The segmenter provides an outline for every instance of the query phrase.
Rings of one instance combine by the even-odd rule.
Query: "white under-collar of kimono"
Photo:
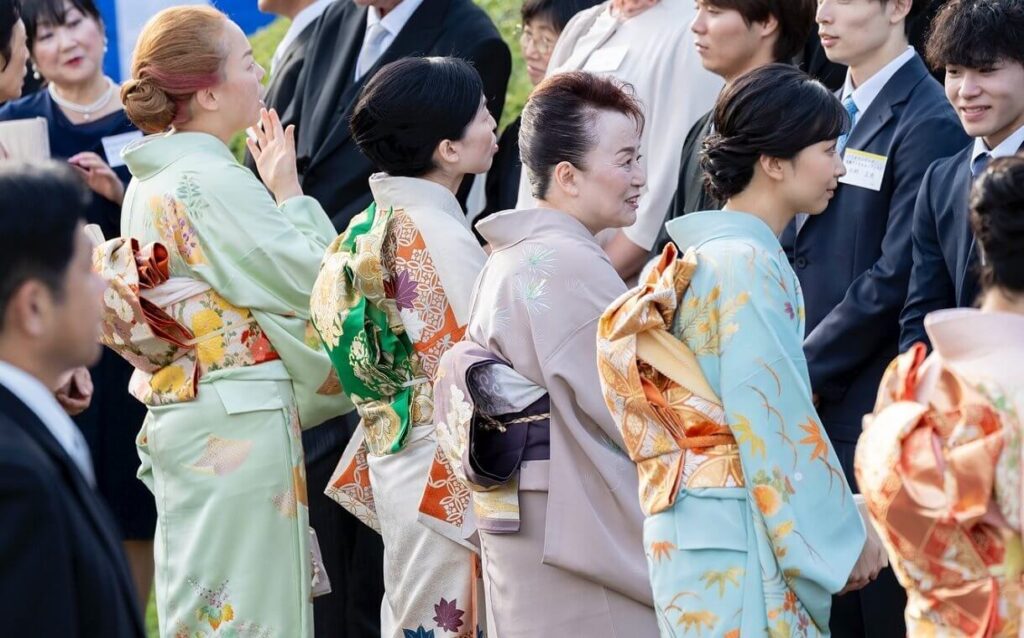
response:
[[[403,209],[408,212],[422,210],[442,211],[468,229],[469,223],[463,210],[455,196],[450,190],[435,182],[420,178],[392,176],[382,172],[373,174],[369,179],[369,184],[374,200],[379,208],[388,208]]]
[[[370,177],[369,184],[378,208],[403,209],[422,238],[454,315],[460,326],[465,326],[469,319],[471,294],[475,280],[486,260],[486,255],[473,233],[460,205],[452,192],[443,186],[425,179],[391,176],[384,173],[377,173]]]
[[[548,208],[533,208],[518,210],[509,210],[489,216],[476,225],[477,230],[491,246],[494,251],[504,249],[530,238],[544,231],[561,233],[575,236],[597,243],[596,238],[583,223],[571,215],[559,210]]]
[[[925,327],[934,349],[944,362],[969,374],[990,377],[1008,387],[1024,387],[1024,366],[1021,362],[1024,354],[1024,316],[1012,313],[988,312],[970,308],[961,308],[933,312],[925,318]]]

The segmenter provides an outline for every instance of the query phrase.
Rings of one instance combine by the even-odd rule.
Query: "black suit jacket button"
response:
[[[297,158],[296,163],[297,172],[300,174],[304,174],[308,169],[311,160],[309,156],[302,156]]]
[[[795,263],[796,267],[802,269],[806,267],[808,262],[805,257],[800,256],[796,258]]]

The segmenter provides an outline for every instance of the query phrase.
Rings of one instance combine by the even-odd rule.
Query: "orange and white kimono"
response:
[[[886,546],[893,568],[909,596],[905,614],[908,635],[950,638],[1019,637],[1024,600],[1021,575],[1024,562],[1021,540],[1021,416],[1024,406],[1024,316],[957,309],[931,313],[924,323],[935,350],[929,357],[921,343],[892,362],[883,379],[874,413],[868,417],[856,450],[855,471],[873,523]]]

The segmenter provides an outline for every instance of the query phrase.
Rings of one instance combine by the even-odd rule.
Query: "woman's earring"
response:
[[[109,49],[108,45],[108,41],[105,37],[104,39],[104,43],[103,50],[105,55],[107,53]]]
[[[32,75],[34,79],[38,81],[42,79],[40,74],[38,70],[34,70]]]

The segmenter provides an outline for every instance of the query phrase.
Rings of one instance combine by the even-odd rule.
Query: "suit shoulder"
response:
[[[936,183],[948,184],[961,169],[969,169],[970,158],[973,150],[973,141],[957,153],[951,156],[935,160],[929,168],[929,171],[932,175],[932,180],[938,180]]]
[[[475,43],[490,40],[501,40],[501,36],[496,26],[486,11],[470,0],[452,0],[445,22],[446,30],[459,34],[463,37],[468,37]]]
[[[54,470],[52,462],[35,441],[7,417],[0,415],[0,480],[8,481],[15,476],[21,489],[33,492],[46,492],[55,479],[53,475]]]

